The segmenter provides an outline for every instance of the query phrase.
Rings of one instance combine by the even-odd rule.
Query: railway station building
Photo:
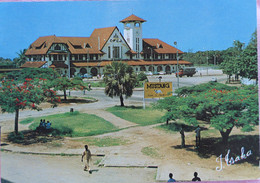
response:
[[[122,35],[117,26],[95,29],[89,37],[60,37],[53,35],[40,37],[30,45],[25,54],[28,61],[20,67],[24,68],[29,67],[46,68],[46,67],[55,69],[62,75],[66,75],[70,77],[76,76],[82,74],[88,73],[94,76],[102,75],[104,71],[104,67],[114,61],[121,61],[133,67],[134,71],[137,72],[146,71],[159,72],[163,71],[169,74],[177,70],[177,52],[180,57],[183,53],[183,52],[157,38],[143,38],[142,26],[147,21],[143,19],[132,14],[132,15],[120,21],[123,25],[124,30]],[[192,63],[182,60],[178,60],[180,67],[192,65]]]

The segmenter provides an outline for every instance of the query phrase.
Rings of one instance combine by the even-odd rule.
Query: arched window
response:
[[[159,72],[163,70],[162,67],[163,66],[158,66],[157,68],[157,72]]]
[[[141,66],[140,69],[140,71],[146,71],[146,68],[143,66]]]
[[[81,67],[80,72],[82,75],[86,73],[87,73],[87,72],[86,68],[82,68]]]
[[[140,23],[135,23],[135,27],[140,27]]]

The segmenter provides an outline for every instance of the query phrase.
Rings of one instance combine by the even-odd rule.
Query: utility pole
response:
[[[177,88],[179,88],[179,61],[178,54],[177,43],[175,40],[174,45],[176,46],[177,52]]]

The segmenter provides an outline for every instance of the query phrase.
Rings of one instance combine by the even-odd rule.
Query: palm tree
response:
[[[126,64],[121,62],[112,62],[111,65],[106,65],[104,71],[104,81],[106,85],[105,90],[105,94],[112,98],[115,96],[120,97],[121,106],[124,106],[123,97],[124,94],[126,98],[131,96],[133,94],[133,90],[135,86],[136,82],[136,76],[133,70],[133,68]]]
[[[17,63],[16,62],[17,66],[21,66],[23,64],[27,61],[27,59],[25,55],[25,54],[27,50],[25,49],[21,50],[20,50],[18,54],[17,52],[18,57],[16,61]]]

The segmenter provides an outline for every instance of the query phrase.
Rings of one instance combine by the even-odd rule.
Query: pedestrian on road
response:
[[[198,173],[196,172],[194,172],[194,179],[193,177],[192,181],[200,181],[202,180],[198,177]]]
[[[200,145],[200,136],[201,128],[199,126],[199,124],[195,131],[196,135],[196,147],[198,148]]]
[[[185,146],[185,136],[183,126],[183,124],[180,131],[181,137],[181,147],[184,148]]]
[[[169,175],[170,180],[169,178],[168,182],[176,182],[175,178],[174,180],[173,178],[173,174],[171,172]]]
[[[89,149],[88,150],[88,145],[85,145],[85,150],[82,155],[81,161],[83,162],[83,158],[84,158],[85,164],[84,171],[89,171],[90,175],[92,172],[90,170],[90,166],[89,165],[91,157],[91,153]]]

